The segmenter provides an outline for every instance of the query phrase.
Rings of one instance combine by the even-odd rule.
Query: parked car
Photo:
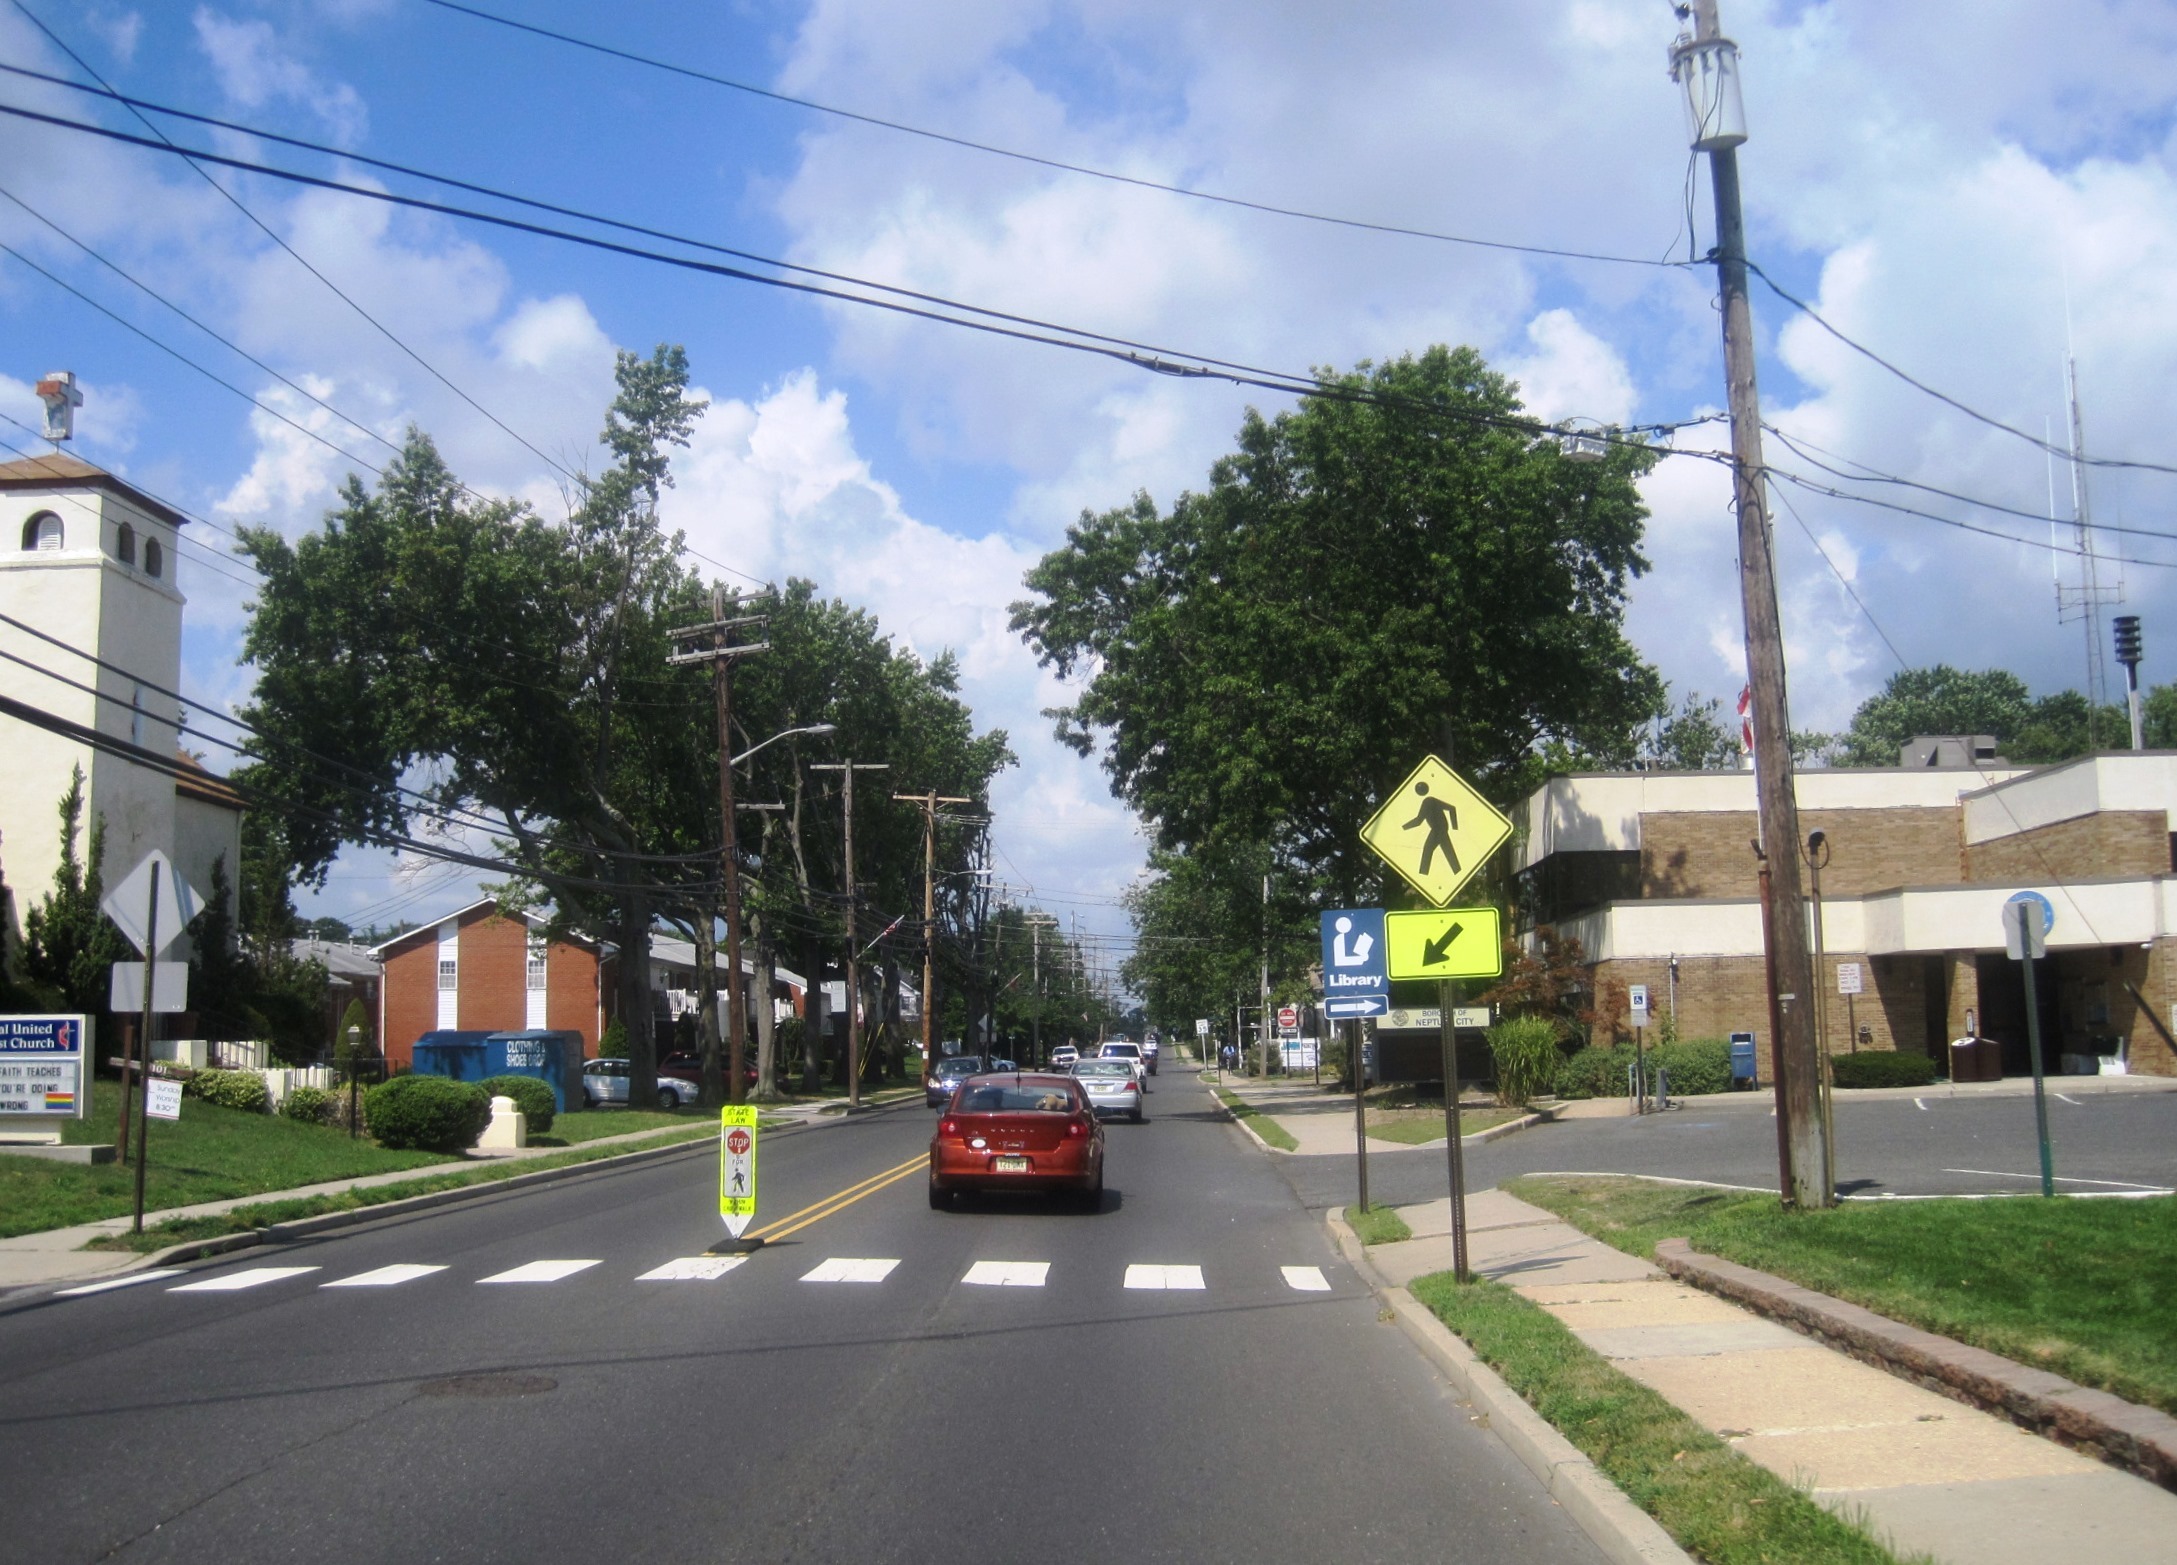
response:
[[[629,1066],[627,1060],[598,1058],[585,1061],[582,1073],[584,1106],[593,1108],[614,1104],[623,1105],[627,1103],[630,1089]]]
[[[1081,1081],[1054,1073],[971,1076],[963,1081],[949,1110],[940,1118],[929,1149],[929,1205],[936,1210],[949,1210],[962,1190],[1013,1190],[1071,1194],[1085,1211],[1101,1207],[1104,1172],[1104,1130]]]
[[[667,1078],[694,1088],[694,1093],[681,1094],[683,1100],[692,1103],[697,1101],[700,1091],[702,1069],[700,1053],[679,1051],[667,1055],[659,1061],[657,1068],[662,1093]],[[753,1059],[744,1053],[744,1084],[752,1088],[759,1076]],[[722,1075],[725,1061],[721,1058]]]
[[[1099,1059],[1078,1062],[1069,1073],[1087,1090],[1092,1107],[1098,1114],[1124,1114],[1137,1124],[1143,1120],[1144,1086],[1128,1063],[1120,1059],[1106,1060]]]
[[[1144,1091],[1148,1067],[1139,1045],[1125,1039],[1114,1039],[1105,1042],[1099,1050],[1097,1058],[1105,1060],[1125,1060],[1130,1064],[1138,1081],[1144,1081]]]
[[[1071,1043],[1057,1046],[1051,1052],[1050,1063],[1053,1069],[1069,1070],[1080,1058],[1078,1049]]]
[[[926,1102],[929,1107],[941,1108],[949,1102],[961,1081],[986,1070],[986,1062],[979,1056],[957,1055],[939,1058],[936,1062],[926,1085]]]

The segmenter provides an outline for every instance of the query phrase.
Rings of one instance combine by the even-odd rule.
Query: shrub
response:
[[[1935,1061],[1925,1055],[1884,1051],[1871,1051],[1833,1056],[1831,1062],[1834,1086],[1846,1088],[1898,1087],[1919,1087],[1931,1084],[1937,1077]]]
[[[1713,1039],[1696,1039],[1663,1046],[1647,1051],[1652,1070],[1658,1066],[1666,1073],[1667,1089],[1672,1096],[1694,1096],[1727,1092],[1731,1087],[1731,1078],[1728,1041]]]
[[[1496,1090],[1500,1104],[1507,1107],[1519,1107],[1550,1089],[1562,1058],[1554,1028],[1546,1018],[1527,1016],[1509,1018],[1492,1025],[1486,1034],[1492,1060]]]
[[[280,1104],[278,1111],[283,1117],[301,1122],[321,1125],[331,1123],[338,1101],[337,1095],[327,1090],[309,1087],[298,1087],[290,1090]]]
[[[367,1121],[378,1144],[389,1149],[455,1153],[473,1146],[490,1120],[490,1096],[479,1087],[440,1077],[410,1074],[373,1087],[366,1094]]]
[[[550,1086],[539,1078],[523,1075],[502,1075],[487,1079],[478,1084],[488,1096],[507,1096],[525,1116],[527,1129],[530,1133],[540,1134],[550,1129],[556,1112],[555,1100]]]
[[[1587,1099],[1625,1095],[1628,1091],[1628,1071],[1634,1060],[1634,1050],[1630,1048],[1610,1049],[1590,1047],[1580,1050],[1562,1062],[1556,1071],[1555,1088],[1557,1096],[1567,1099]]]
[[[626,1026],[616,1017],[605,1029],[600,1038],[597,1057],[611,1059],[624,1059],[629,1057],[629,1047]]]
[[[263,1076],[256,1071],[240,1070],[206,1069],[195,1072],[184,1084],[184,1093],[222,1107],[251,1112],[265,1112],[270,1096]]]

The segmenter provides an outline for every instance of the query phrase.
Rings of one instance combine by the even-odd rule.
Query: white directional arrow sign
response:
[[[179,876],[162,850],[154,849],[102,900],[101,909],[149,961],[180,937],[201,908],[201,897]],[[147,917],[151,901],[152,865],[159,865],[156,928],[159,952],[144,952]]]

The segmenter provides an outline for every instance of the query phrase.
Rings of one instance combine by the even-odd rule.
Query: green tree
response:
[[[1268,843],[1279,862],[1342,898],[1375,882],[1356,840],[1366,816],[1423,751],[1434,750],[1500,797],[1525,781],[1538,747],[1556,739],[1599,756],[1630,757],[1634,735],[1662,710],[1662,682],[1625,641],[1621,624],[1628,582],[1647,567],[1638,549],[1646,512],[1635,486],[1655,454],[1619,444],[1599,463],[1574,462],[1520,428],[1517,390],[1470,349],[1440,349],[1332,378],[1293,412],[1244,420],[1237,451],[1214,465],[1206,492],[1183,494],[1165,514],[1148,499],[1082,519],[1026,579],[1035,597],[1015,605],[1013,623],[1048,668],[1078,682],[1079,698],[1054,713],[1060,737],[1088,755],[1099,747],[1114,790],[1153,825],[1166,848]]]
[[[1740,736],[1734,725],[1728,727],[1720,715],[1723,703],[1717,698],[1702,698],[1698,692],[1689,692],[1675,711],[1655,719],[1643,749],[1654,765],[1674,770],[1697,771],[1734,768],[1741,758]]]
[[[61,857],[50,893],[26,913],[25,970],[29,980],[53,992],[67,1011],[107,1017],[111,964],[136,955],[127,940],[102,912],[105,833],[104,818],[94,815],[85,831],[85,779],[80,765],[73,769],[70,783],[59,804]],[[85,839],[82,853],[78,852],[78,837]]]
[[[1266,907],[1261,882],[1271,865],[1269,849],[1258,845],[1225,852],[1178,853],[1152,850],[1148,876],[1127,892],[1126,905],[1135,925],[1135,945],[1121,972],[1127,987],[1143,996],[1148,1019],[1169,1033],[1191,1035],[1194,1018],[1229,1021],[1236,999],[1251,1008],[1259,1003],[1260,963],[1267,933],[1273,994],[1302,993],[1317,953],[1315,898],[1289,879],[1272,878],[1272,897]]]
[[[1898,766],[1902,747],[1917,735],[1990,735],[2005,758],[2017,764],[2045,764],[2128,743],[2128,717],[2121,707],[2107,706],[2096,713],[2084,695],[2072,689],[2034,699],[2020,678],[2004,670],[1963,671],[1941,664],[1925,669],[1901,670],[1856,710],[1850,729],[1837,741],[1836,764],[1855,766]]]

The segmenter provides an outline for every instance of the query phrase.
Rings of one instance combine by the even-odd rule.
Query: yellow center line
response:
[[[925,1151],[896,1166],[825,1197],[754,1232],[749,1237],[757,1239],[777,1238],[805,1227],[838,1210],[903,1178],[910,1172],[927,1164],[928,1155]]]

